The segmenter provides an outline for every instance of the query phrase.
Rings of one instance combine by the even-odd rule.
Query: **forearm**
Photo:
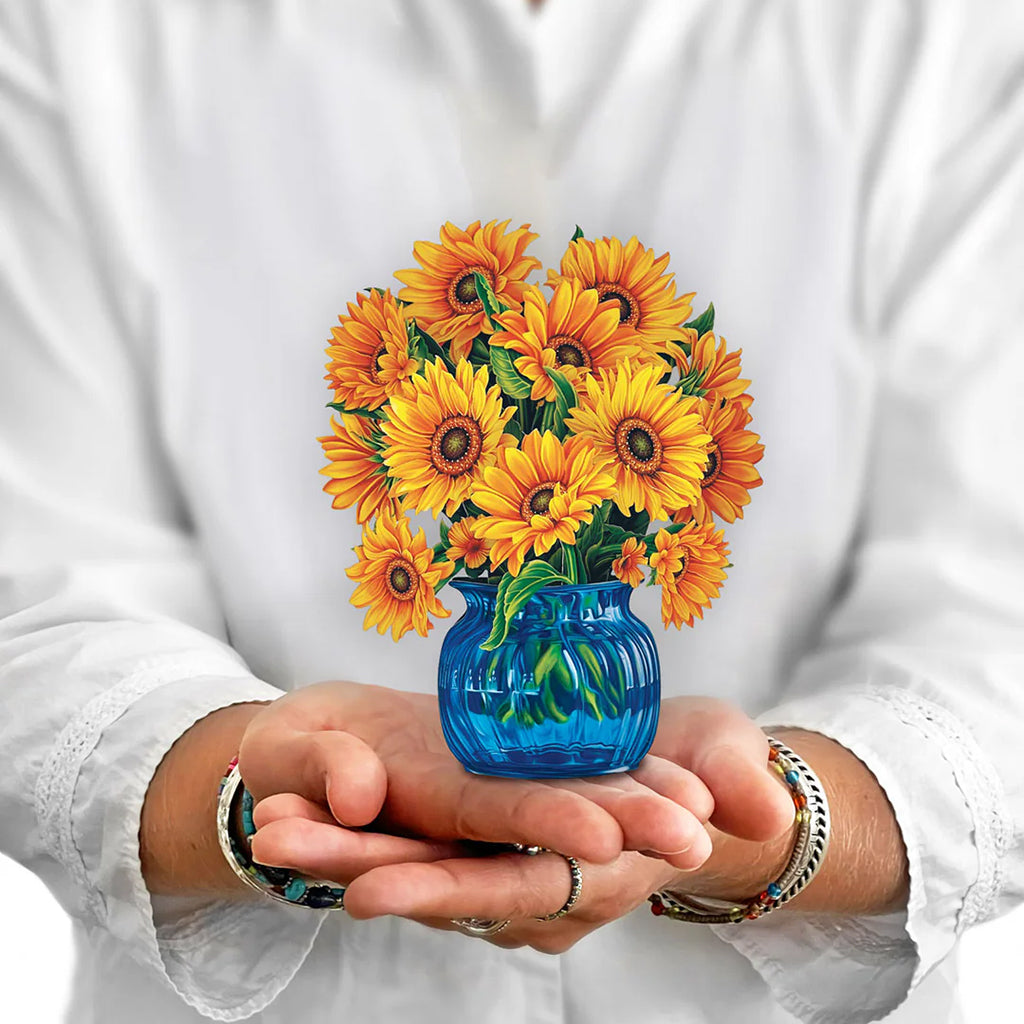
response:
[[[247,725],[265,704],[244,702],[219,709],[194,724],[168,750],[149,785],[141,816],[140,851],[143,875],[151,894],[215,893],[225,898],[251,899],[252,891],[233,874],[219,847],[216,829],[217,790],[227,764],[237,753]]]
[[[832,912],[838,914],[881,914],[906,905],[909,881],[906,853],[898,824],[883,790],[865,765],[846,748],[819,733],[779,729],[774,734],[804,758],[820,778],[829,801],[832,827],[829,849],[820,871],[806,888],[778,911]],[[740,901],[755,894],[780,875],[792,850],[795,828],[774,841],[759,843],[742,840],[713,829],[713,854],[697,872],[683,873],[671,888],[691,894]]]

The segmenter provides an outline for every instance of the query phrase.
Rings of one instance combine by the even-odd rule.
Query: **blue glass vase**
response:
[[[561,778],[610,773],[635,768],[654,740],[660,703],[660,668],[655,640],[648,627],[629,610],[631,587],[618,581],[546,587],[537,591],[511,620],[506,640],[492,652],[480,648],[492,630],[497,586],[458,578],[450,583],[466,599],[467,611],[447,632],[441,649],[438,682],[441,723],[450,749],[468,770],[481,774],[529,778]]]

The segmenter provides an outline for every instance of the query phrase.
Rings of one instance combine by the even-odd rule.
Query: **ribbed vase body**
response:
[[[469,770],[483,774],[520,777],[570,777],[608,773],[634,768],[650,748],[656,730],[660,698],[660,670],[655,640],[648,627],[628,609],[632,588],[619,582],[549,587],[536,592],[512,619],[506,640],[493,652],[480,649],[492,629],[497,587],[458,579],[449,584],[465,596],[467,611],[446,634],[440,657],[438,686],[441,721],[451,751]]]

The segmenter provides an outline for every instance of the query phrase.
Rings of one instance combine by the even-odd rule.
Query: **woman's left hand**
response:
[[[454,920],[469,917],[510,921],[507,927],[485,939],[506,949],[527,945],[547,954],[564,952],[594,930],[626,914],[645,902],[651,892],[671,886],[687,875],[663,860],[627,851],[609,864],[578,863],[584,879],[579,898],[569,914],[550,922],[536,919],[561,909],[571,890],[571,872],[565,856],[547,850],[534,856],[513,852],[420,864],[381,866],[355,879],[346,892],[346,909],[351,917],[362,919],[389,914],[406,917],[440,929],[459,930]],[[707,854],[702,842],[693,851],[694,862],[701,862]]]

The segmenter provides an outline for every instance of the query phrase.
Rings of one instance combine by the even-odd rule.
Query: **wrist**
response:
[[[205,716],[179,737],[165,755],[150,782],[142,811],[139,836],[142,873],[150,892],[162,894],[215,894],[224,898],[252,898],[251,894],[229,868],[218,845],[216,822],[218,786],[228,764],[237,753],[245,730],[268,702],[232,704]]]

